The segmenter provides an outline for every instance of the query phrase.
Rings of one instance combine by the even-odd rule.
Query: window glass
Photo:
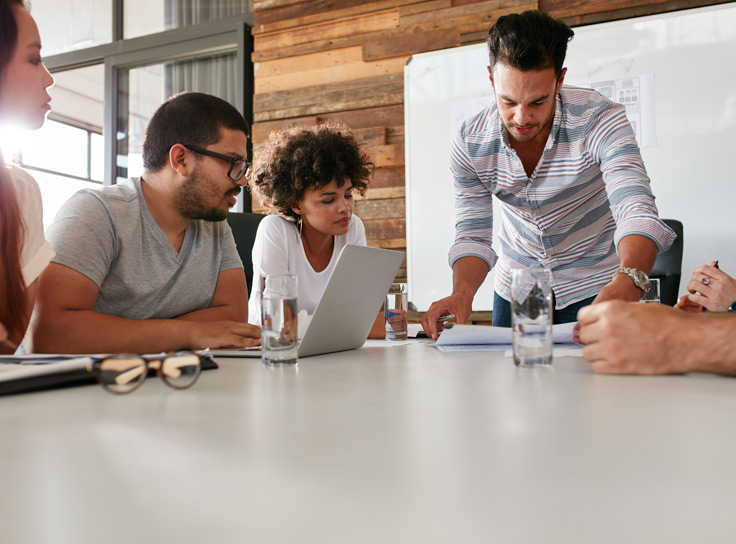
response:
[[[104,181],[104,139],[102,135],[103,134],[91,133],[90,152],[90,176],[92,179],[101,183]]]
[[[128,98],[127,102],[121,101],[119,115],[120,126],[127,127],[127,133],[118,137],[118,153],[117,162],[118,170],[117,183],[122,182],[129,177],[139,176],[143,173],[142,148],[146,127],[155,110],[169,97],[181,91],[196,91],[215,95],[235,105],[237,88],[236,79],[236,53],[229,53],[193,60],[170,62],[131,69],[121,75],[120,80],[119,96]]]
[[[104,151],[102,131],[104,112],[104,69],[101,65],[54,73],[55,84],[50,90],[52,111],[43,126],[36,131],[18,130],[12,133],[0,135],[0,143],[7,160],[18,163],[35,178],[40,187],[44,208],[44,223],[46,227],[64,202],[76,191],[85,187],[99,187],[104,177]]]
[[[206,1],[196,0],[124,0],[124,38],[130,38],[160,32],[167,30],[248,13],[252,10],[252,0],[210,0]]]
[[[45,56],[82,49],[112,42],[112,0],[32,0],[31,5],[31,12],[38,26],[43,45],[42,52]]]
[[[47,120],[42,128],[32,133],[22,151],[22,163],[27,166],[46,169],[62,174],[85,178],[89,177],[88,166],[89,153],[88,148],[88,131],[79,128],[50,120]]]

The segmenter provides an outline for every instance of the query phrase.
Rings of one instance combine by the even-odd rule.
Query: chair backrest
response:
[[[228,214],[227,220],[232,230],[238,252],[243,263],[249,296],[252,287],[253,275],[252,250],[259,222],[266,216],[261,214],[232,212]]]
[[[680,221],[671,219],[663,219],[664,223],[666,224],[675,232],[677,236],[671,247],[667,250],[659,254],[653,267],[650,277],[660,279],[660,302],[664,304],[673,305],[677,302],[678,298],[681,273],[683,250],[683,225]]]

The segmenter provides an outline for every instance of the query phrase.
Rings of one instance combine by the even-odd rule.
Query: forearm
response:
[[[482,258],[469,256],[458,259],[453,266],[453,295],[461,295],[468,298],[472,301],[477,291],[485,279],[489,271],[489,266]]]
[[[620,260],[621,266],[626,267],[639,269],[648,274],[650,273],[657,257],[658,251],[657,245],[648,237],[641,235],[628,235],[621,239],[618,246],[618,253]]]
[[[248,321],[248,311],[247,302],[246,304],[213,306],[200,310],[195,311],[184,314],[175,319],[181,320],[201,322],[222,321],[235,321],[244,323]]]
[[[245,276],[242,269],[230,269],[219,274],[217,283],[209,307],[178,316],[180,320],[203,322],[222,321],[232,321],[246,323],[248,319],[248,309],[247,290]]]
[[[681,329],[675,340],[681,348],[677,350],[685,360],[689,371],[700,371],[736,375],[736,349],[734,349],[734,333],[736,333],[736,316],[725,314],[696,314],[687,316],[690,326]]]
[[[31,328],[31,351],[41,353],[152,353],[173,351],[190,347],[192,331],[196,325],[190,321],[161,319],[139,320],[116,317],[89,310],[63,310],[34,317]]]

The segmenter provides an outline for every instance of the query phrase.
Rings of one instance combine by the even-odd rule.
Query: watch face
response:
[[[649,282],[649,280],[646,274],[640,270],[636,269],[632,271],[636,280],[636,283],[642,286],[646,286]]]

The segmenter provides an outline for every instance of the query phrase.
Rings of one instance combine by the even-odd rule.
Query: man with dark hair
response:
[[[624,108],[591,90],[562,86],[566,71],[563,67],[568,42],[575,33],[566,25],[536,10],[500,17],[489,33],[490,80],[496,101],[463,123],[453,142],[451,163],[456,195],[456,237],[448,258],[453,269],[453,294],[432,304],[422,320],[425,331],[436,339],[438,317],[452,313],[460,324],[468,318],[475,293],[497,261],[492,324],[510,327],[510,271],[514,268],[547,268],[552,272],[555,323],[575,322],[579,307],[607,300],[638,300],[648,285],[648,275],[659,251],[669,248],[675,235],[659,218],[641,156]],[[492,247],[493,195],[500,201],[503,219],[499,237],[502,249],[500,259]]]
[[[200,93],[182,93],[169,99],[154,114],[147,129],[143,149],[145,171],[142,177],[99,190],[81,190],[62,207],[46,234],[57,255],[40,279],[37,308],[31,324],[31,349],[38,352],[81,353],[133,352],[142,353],[229,346],[243,347],[258,344],[259,328],[247,324],[247,292],[244,273],[229,226],[224,220],[244,185],[247,166],[247,123],[233,106],[218,98]]]

